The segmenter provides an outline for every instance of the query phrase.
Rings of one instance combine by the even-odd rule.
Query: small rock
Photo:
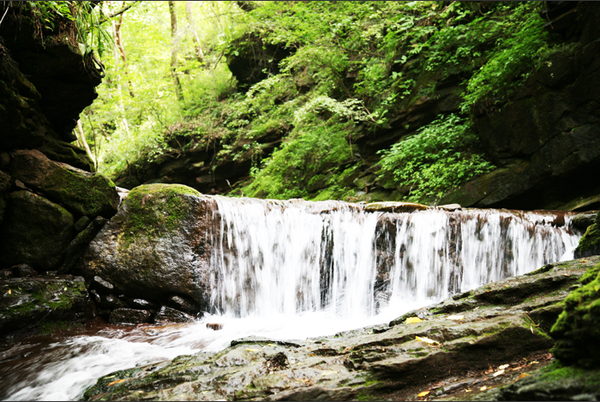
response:
[[[29,191],[31,190],[27,188],[24,183],[17,179],[14,183],[16,188],[20,190],[25,190]]]
[[[12,272],[15,277],[30,277],[38,275],[36,271],[33,268],[26,264],[20,264],[15,266],[11,267]]]
[[[0,270],[0,279],[12,278],[13,276],[13,275],[12,271],[7,269],[2,269],[4,270]]]
[[[110,308],[113,309],[118,308],[125,307],[125,303],[116,296],[112,294],[108,294],[110,295],[102,295],[101,298],[101,303],[102,307]]]
[[[454,203],[453,204],[449,204],[441,205],[437,206],[438,208],[443,209],[447,211],[451,211],[462,210],[462,206],[460,204]]]
[[[90,284],[90,288],[97,290],[101,293],[108,293],[114,290],[114,285],[98,276],[94,276]]]
[[[215,323],[207,323],[206,326],[208,328],[217,331],[217,330],[221,330],[223,328],[223,324]]]
[[[92,289],[90,292],[89,292],[92,299],[95,303],[99,304],[102,302],[101,297],[98,293],[97,291]]]
[[[198,312],[198,307],[193,303],[187,300],[180,296],[176,295],[172,296],[168,299],[172,307],[178,310],[184,311],[184,312],[192,314]]]
[[[140,309],[156,310],[159,307],[154,303],[150,302],[144,299],[131,299],[133,300],[128,300],[127,303],[130,307]]]
[[[194,317],[181,311],[166,306],[162,306],[160,310],[157,314],[155,318],[155,322],[160,323],[168,323],[170,322],[181,323],[194,322]]]
[[[118,323],[135,324],[149,322],[151,317],[151,313],[146,310],[141,310],[126,308],[118,308],[113,310],[110,314],[108,322],[114,324]]]

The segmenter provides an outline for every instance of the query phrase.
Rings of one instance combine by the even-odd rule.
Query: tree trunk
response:
[[[197,33],[195,27],[193,19],[192,10],[192,1],[186,1],[186,14],[188,22],[189,29],[191,33],[193,41],[197,59],[200,63],[204,63],[204,56]]]
[[[175,10],[175,6],[174,1],[168,1],[171,23],[171,39],[172,43],[171,56],[171,73],[175,86],[175,90],[178,101],[183,101],[183,97],[181,84],[176,70],[177,68],[177,50],[178,46],[177,35],[177,22]]]
[[[81,120],[77,120],[77,130],[75,130],[75,133],[78,141],[84,148],[88,157],[92,160],[94,167],[95,171],[97,168],[97,164],[95,159],[90,149],[85,137],[82,127]]]
[[[117,47],[114,47],[114,55],[115,63],[117,74],[117,90],[119,102],[119,106],[120,114],[122,118],[123,127],[127,134],[128,139],[130,135],[128,124],[126,117],[121,83],[122,79],[119,66],[119,52]],[[119,31],[120,27],[115,20],[112,20],[113,24],[114,33],[115,39]]]
[[[128,67],[127,60],[124,47],[122,43],[121,31],[121,27],[123,19],[123,14],[120,14],[118,19],[115,23],[115,37],[117,48],[121,57],[123,64],[123,71],[126,78],[127,76],[128,90],[131,97],[134,97],[133,86],[130,79],[128,75]]]

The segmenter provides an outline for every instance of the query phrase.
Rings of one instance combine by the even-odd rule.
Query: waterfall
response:
[[[290,315],[322,311],[337,317],[367,318],[391,308],[396,312],[426,305],[492,281],[529,272],[549,262],[572,259],[578,239],[568,228],[569,215],[561,212],[531,212],[469,209],[462,211],[448,211],[436,208],[408,213],[370,212],[361,205],[333,201],[309,202],[298,200],[282,201],[217,197],[218,210],[214,212],[217,228],[213,237],[211,302],[216,312],[240,317]]]
[[[467,209],[453,212],[435,208],[408,213],[370,212],[362,204],[350,204],[337,201],[320,202],[235,199],[215,196],[218,208],[213,211],[214,227],[207,240],[211,245],[210,265],[212,276],[210,294],[213,311],[196,323],[159,327],[106,327],[89,335],[57,340],[50,344],[20,342],[13,347],[23,355],[0,365],[0,399],[17,400],[76,400],[99,377],[113,371],[196,352],[220,350],[228,346],[231,340],[253,335],[276,339],[296,339],[334,334],[340,331],[387,322],[414,308],[419,308],[489,282],[531,271],[549,262],[571,259],[579,237],[569,230],[570,213]],[[205,326],[212,321],[223,325],[223,330],[213,331]]]

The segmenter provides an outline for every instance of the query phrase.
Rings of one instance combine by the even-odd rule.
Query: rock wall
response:
[[[83,56],[71,45],[76,23],[56,18],[53,31],[43,27],[22,3],[5,2],[0,7],[3,17],[0,30],[0,285],[4,289],[0,298],[0,326],[4,335],[9,331],[37,325],[46,320],[81,318],[92,313],[84,279],[65,275],[82,255],[84,249],[106,220],[116,213],[120,199],[114,184],[104,176],[92,172],[93,165],[83,150],[70,143],[75,139],[72,132],[81,111],[97,97],[94,87],[100,83],[102,72],[91,54]],[[58,299],[66,302],[58,306],[49,302]],[[67,293],[71,283],[77,290]],[[35,285],[25,287],[24,281]]]
[[[597,28],[597,22],[600,17],[600,9],[595,3],[581,2],[566,17],[570,24],[557,26],[558,33],[571,37],[575,36],[578,41],[566,45],[564,49],[555,53],[536,71],[532,74],[512,101],[500,110],[486,110],[481,108],[475,118],[475,124],[480,138],[499,169],[466,185],[446,197],[442,202],[456,202],[484,207],[498,207],[528,209],[540,208],[576,210],[597,209],[600,204],[600,186],[588,179],[600,173],[600,95],[596,89],[600,84],[600,33]],[[579,31],[571,32],[572,26],[579,27]]]

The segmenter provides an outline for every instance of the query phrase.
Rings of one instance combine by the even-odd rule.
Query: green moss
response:
[[[124,207],[128,213],[124,218],[123,235],[124,246],[130,245],[141,233],[151,238],[159,234],[176,231],[183,219],[191,212],[190,202],[184,199],[185,196],[200,196],[199,192],[187,186],[174,184],[152,184],[136,187],[131,191],[125,201]]]
[[[115,392],[124,391],[124,387],[118,384],[114,385],[109,385],[116,381],[130,378],[142,370],[138,368],[123,370],[114,372],[97,380],[96,384],[86,390],[83,395],[83,400],[89,400],[95,396],[102,393],[111,392],[110,397],[112,398],[116,397]]]
[[[541,370],[542,373],[540,377],[540,381],[547,381],[556,382],[564,380],[570,380],[568,381],[578,380],[583,386],[582,392],[598,392],[600,389],[600,376],[598,370],[591,370],[583,368],[570,366],[566,366],[559,361],[555,361]]]
[[[73,330],[73,329],[82,327],[82,323],[74,323],[67,321],[53,321],[49,322],[45,321],[40,324],[40,334],[46,335],[62,333],[62,332],[67,331]]]
[[[565,308],[551,329],[551,334],[557,339],[556,346],[551,350],[558,359],[566,363],[579,365],[583,367],[600,367],[600,264],[587,271],[581,279],[584,285],[570,293],[565,300]]]
[[[580,240],[575,252],[575,257],[582,257],[596,254],[600,249],[600,225],[598,222],[598,218],[596,218],[596,222],[588,227],[585,233]]]

